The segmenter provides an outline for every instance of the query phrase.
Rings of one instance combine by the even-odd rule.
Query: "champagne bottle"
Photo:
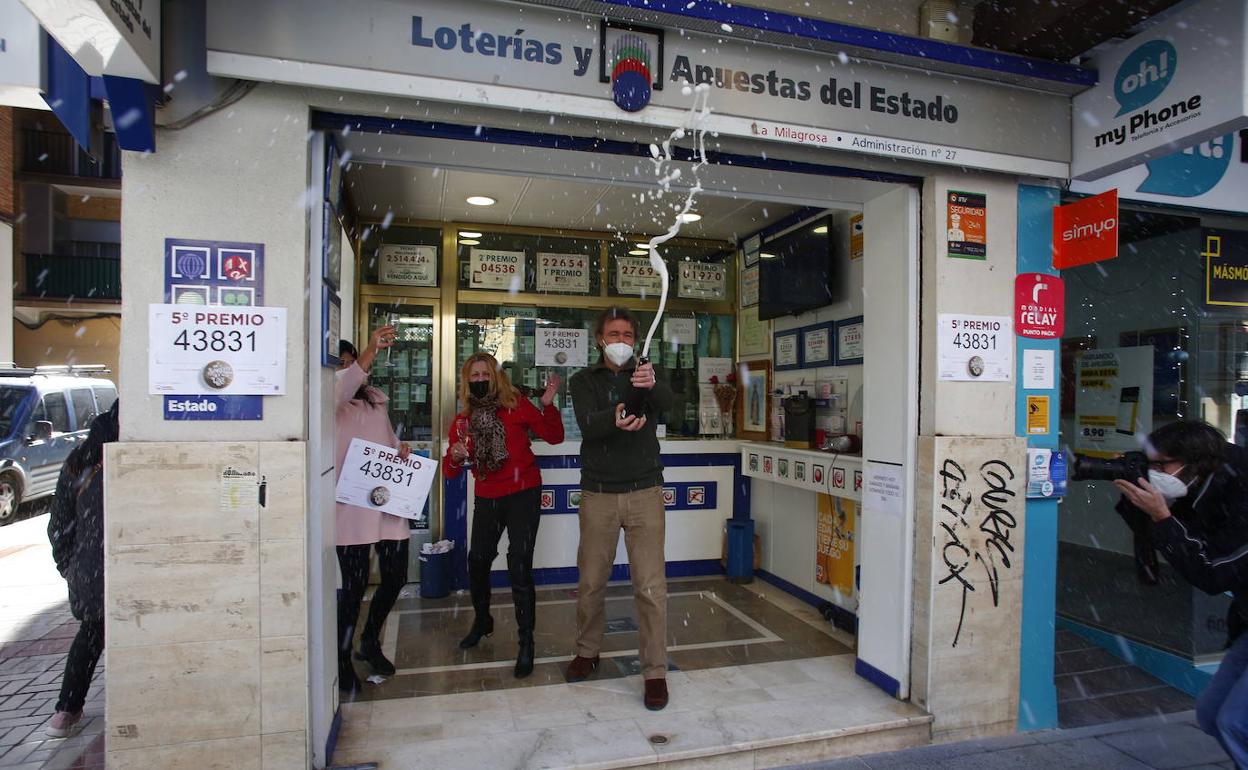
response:
[[[648,393],[647,389],[636,388],[630,383],[629,387],[624,400],[624,416],[635,416],[640,417],[644,416],[644,409],[645,403]],[[646,357],[640,357],[637,363],[638,368],[646,363],[650,360]]]

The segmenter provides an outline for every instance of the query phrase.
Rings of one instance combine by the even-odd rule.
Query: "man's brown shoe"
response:
[[[668,704],[669,698],[668,691],[665,679],[645,679],[644,704],[647,709],[654,711],[662,710]]]
[[[595,671],[599,664],[599,656],[588,658],[576,655],[567,668],[566,679],[569,683],[579,682],[585,680]]]

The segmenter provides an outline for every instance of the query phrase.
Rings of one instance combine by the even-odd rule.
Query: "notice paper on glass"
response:
[[[421,519],[438,467],[438,462],[412,452],[406,459],[400,459],[397,450],[357,438],[352,440],[345,457],[336,489],[335,501],[410,519]]]
[[[905,488],[905,468],[899,465],[868,460],[865,464],[863,475],[862,501],[865,509],[901,516],[903,512]]]
[[[1023,373],[1025,389],[1053,389],[1055,385],[1055,351],[1051,349],[1024,349]]]
[[[536,366],[584,367],[588,365],[588,349],[589,331],[581,328],[547,328],[539,327],[536,331],[536,347],[535,362]]]

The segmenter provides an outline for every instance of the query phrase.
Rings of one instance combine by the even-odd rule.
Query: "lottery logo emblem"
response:
[[[229,280],[235,281],[244,280],[250,278],[251,272],[251,260],[241,255],[236,254],[228,257],[224,258],[222,268],[225,275]]]
[[[204,381],[207,386],[217,390],[224,389],[232,383],[234,376],[233,368],[226,361],[216,360],[208,363],[204,368],[202,374]]]
[[[207,260],[203,251],[199,250],[180,250],[175,248],[174,266],[176,274],[184,278],[196,279],[205,277],[207,270]]]
[[[390,491],[385,486],[378,486],[370,491],[369,496],[370,502],[376,507],[384,506],[390,499]]]
[[[611,49],[610,62],[612,66],[611,80],[613,101],[625,112],[638,112],[650,103],[652,94],[651,51],[649,43],[637,34],[622,34],[615,41]]]

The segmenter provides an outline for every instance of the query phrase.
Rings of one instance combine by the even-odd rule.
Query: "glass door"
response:
[[[439,370],[436,352],[438,301],[418,298],[365,295],[361,297],[361,314],[357,345],[362,346],[373,331],[386,324],[396,326],[397,334],[395,345],[378,355],[370,374],[370,383],[388,395],[390,419],[400,440],[408,442],[415,453],[428,457],[441,457],[438,424]],[[440,505],[442,484],[436,482],[430,494],[425,522],[414,522],[413,528],[431,535],[441,533]]]

